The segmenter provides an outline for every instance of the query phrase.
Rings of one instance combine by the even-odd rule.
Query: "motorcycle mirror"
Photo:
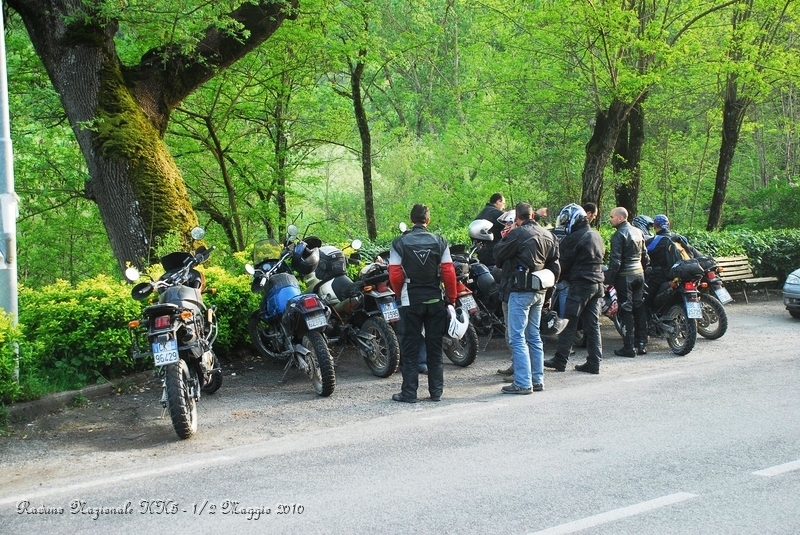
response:
[[[248,263],[248,264],[245,265],[245,269],[248,274],[253,275],[254,275],[255,271],[255,270],[254,266]]]
[[[126,278],[127,279],[131,282],[133,282],[137,281],[140,277],[140,272],[134,267],[130,267],[125,270],[124,274]]]
[[[355,250],[359,250],[362,247],[363,243],[360,239],[356,239],[351,242],[351,248]]]
[[[191,229],[191,237],[195,240],[199,240],[203,239],[205,235],[205,230],[201,227],[197,226]]]
[[[133,299],[137,301],[143,300],[149,296],[153,291],[153,284],[144,282],[138,284],[132,289],[131,294]]]
[[[292,224],[290,224],[287,229],[287,237],[289,240],[293,240],[297,238],[299,235],[299,229],[296,225]]]
[[[399,225],[399,231],[400,229],[401,233],[405,233],[406,232],[408,227],[407,226],[405,222],[401,222]]]

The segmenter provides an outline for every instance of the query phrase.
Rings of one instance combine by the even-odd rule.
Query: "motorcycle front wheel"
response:
[[[257,310],[252,312],[249,319],[249,333],[254,347],[259,355],[263,358],[270,358],[269,343],[269,335],[270,328],[268,323],[260,319],[260,312]]]
[[[443,352],[453,364],[462,367],[466,367],[474,363],[477,356],[479,341],[477,331],[471,323],[462,339],[452,339],[446,340],[443,344]]]
[[[720,301],[715,297],[709,294],[702,293],[699,295],[702,308],[703,319],[696,319],[698,334],[710,340],[720,339],[726,333],[728,326],[728,318],[724,307]]]
[[[208,375],[205,383],[201,389],[201,392],[205,394],[212,394],[216,392],[222,385],[223,380],[223,376],[221,370],[217,370]],[[219,368],[219,363],[215,354],[214,357],[214,368]]]
[[[397,370],[399,363],[399,344],[395,333],[391,327],[380,317],[370,317],[362,324],[361,329],[374,337],[373,344],[374,356],[374,360],[365,356],[364,359],[371,372],[377,377],[384,378],[391,376]]]
[[[302,345],[310,351],[306,358],[308,366],[307,373],[311,380],[312,385],[316,393],[321,396],[326,397],[331,395],[335,389],[336,383],[334,363],[325,339],[322,333],[316,331],[312,331],[307,333],[303,336]]]
[[[181,360],[177,363],[166,365],[165,378],[167,398],[167,404],[174,430],[181,439],[188,439],[196,432],[198,424],[197,417],[197,409],[194,397],[189,386],[191,375],[188,367],[185,361]]]
[[[667,343],[674,354],[681,356],[687,355],[693,348],[696,342],[697,332],[697,328],[696,321],[687,317],[686,311],[684,303],[674,305],[670,308],[666,317],[673,328],[673,332],[666,332]]]

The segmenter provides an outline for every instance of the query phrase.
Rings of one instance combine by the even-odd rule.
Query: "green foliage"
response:
[[[142,369],[150,364],[135,363],[130,353],[130,338],[126,322],[139,316],[141,308],[140,304],[131,299],[129,286],[101,275],[72,286],[63,280],[37,290],[23,288],[20,292],[20,323],[25,339],[23,352],[26,356],[25,367],[21,367],[21,374],[31,374],[36,380],[50,384],[59,389],[71,389],[121,376],[132,371]]]
[[[216,306],[216,312],[219,323],[219,333],[214,345],[215,352],[221,356],[229,355],[233,350],[249,341],[248,325],[250,313],[259,307],[259,296],[250,291],[251,278],[248,274],[235,275],[217,267],[209,267],[204,270],[206,278],[207,288],[215,291],[204,294],[204,301],[207,306]]]
[[[20,329],[13,324],[11,317],[0,310],[0,405],[6,404],[16,400],[20,393],[20,389],[15,379],[14,374],[16,366],[17,351],[18,345],[22,339],[22,335]]]

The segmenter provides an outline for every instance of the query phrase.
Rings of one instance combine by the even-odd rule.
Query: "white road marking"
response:
[[[664,373],[662,374],[650,375],[625,379],[623,379],[623,382],[635,382],[639,381],[650,380],[673,376],[683,374],[683,371],[675,371],[673,372]]]
[[[0,499],[0,505],[15,504],[23,500],[31,500],[52,494],[67,493],[88,488],[148,477],[163,475],[164,473],[174,472],[212,464],[216,462],[228,461],[232,457],[222,456],[213,458],[200,460],[143,471],[127,472],[116,476],[94,479],[78,483],[57,487],[46,488],[22,495],[5,498]]]
[[[778,465],[764,469],[759,471],[753,472],[754,475],[759,475],[769,477],[800,469],[800,460],[795,461]]]
[[[603,513],[536,532],[530,535],[558,535],[572,533],[603,524],[639,514],[697,497],[697,495],[689,493],[676,493],[670,495]]]

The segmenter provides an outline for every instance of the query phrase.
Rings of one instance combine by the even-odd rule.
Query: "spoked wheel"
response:
[[[336,384],[334,365],[333,359],[328,348],[326,341],[322,333],[315,331],[304,334],[302,341],[302,345],[311,352],[306,356],[308,367],[307,374],[309,375],[313,388],[318,395],[325,397],[330,396],[334,391]]]
[[[209,375],[206,379],[206,382],[201,389],[201,392],[205,394],[212,394],[216,392],[222,386],[223,378],[222,371],[218,369],[219,367],[219,362],[215,354],[214,357],[214,363],[213,365],[216,370]]]
[[[675,304],[669,310],[667,318],[673,328],[673,332],[666,333],[666,338],[669,346],[673,353],[682,356],[688,354],[693,348],[696,342],[697,332],[697,326],[695,320],[688,318],[683,304]]]
[[[165,375],[167,398],[167,403],[173,427],[180,439],[186,439],[192,436],[197,430],[197,409],[192,389],[197,383],[191,381],[191,375],[185,361],[181,360],[176,363],[167,365]]]
[[[708,339],[713,340],[717,339],[723,336],[727,330],[728,326],[728,318],[724,306],[716,297],[701,292],[699,296],[702,307],[703,318],[696,320],[698,334]]]
[[[395,333],[382,317],[373,316],[369,318],[362,324],[361,329],[365,332],[373,336],[373,358],[363,357],[366,363],[373,375],[383,378],[389,377],[397,370],[399,363],[399,344]]]
[[[477,331],[471,323],[461,340],[447,337],[443,341],[443,352],[456,366],[466,367],[472,364],[476,360],[479,342]]]

